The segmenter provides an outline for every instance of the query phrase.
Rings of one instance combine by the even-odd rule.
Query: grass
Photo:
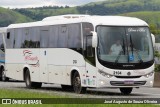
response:
[[[31,92],[27,89],[28,90],[16,90],[4,89],[0,89],[0,98],[62,98],[62,96],[54,95],[47,94],[45,93]],[[64,96],[63,97],[64,99]]]
[[[143,104],[47,104],[43,105],[45,104],[41,105],[18,105],[14,104],[16,105],[0,105],[0,107],[45,107],[43,106],[48,107],[85,107],[83,106],[88,107],[157,107],[157,105]],[[52,94],[46,93],[33,92],[26,90],[15,90],[11,89],[13,90],[9,89],[0,89],[0,98],[70,98],[67,96],[60,96]]]
[[[122,105],[117,105],[113,104],[115,105],[112,104],[108,105],[109,104],[105,105],[101,105],[97,104],[92,105],[94,104],[86,104],[88,105],[84,104],[86,105],[82,104],[81,105],[75,104],[66,105],[64,104],[58,104],[56,105],[12,105],[12,107],[159,107],[156,105],[143,105],[145,104],[139,105],[128,105],[130,104]],[[2,107],[11,107],[11,105],[0,105]]]

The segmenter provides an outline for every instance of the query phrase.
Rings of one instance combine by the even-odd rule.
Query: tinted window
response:
[[[14,29],[11,29],[7,30],[7,32],[8,36],[5,36],[6,46],[6,48],[13,48],[14,40]],[[9,35],[9,39],[8,37]]]
[[[68,48],[81,48],[82,47],[81,38],[81,31],[80,24],[72,24],[68,25]]]
[[[86,51],[86,37],[87,35],[91,35],[91,31],[95,30],[93,29],[93,25],[89,23],[83,23],[82,25],[83,29],[83,33],[84,41],[84,48]]]
[[[49,38],[49,31],[48,27],[41,27],[40,34],[40,47],[43,48],[48,48],[48,46],[49,42],[48,44]]]
[[[39,43],[40,39],[39,33],[40,35],[39,31],[39,27],[35,27],[31,28],[24,28],[23,31],[23,35],[21,47],[24,48],[39,48],[40,46],[40,41]]]
[[[58,34],[59,30],[57,25],[55,26],[51,26],[50,29],[49,42],[49,48],[57,48],[58,40]]]
[[[21,28],[19,29],[15,29],[14,32],[15,37],[14,40],[15,41],[14,48],[21,48],[22,41],[23,35],[23,29]]]
[[[0,50],[4,51],[4,45],[3,40],[3,36],[0,32]]]
[[[67,25],[60,25],[59,28],[58,42],[57,47],[60,48],[66,48],[67,47],[68,33],[68,29]]]

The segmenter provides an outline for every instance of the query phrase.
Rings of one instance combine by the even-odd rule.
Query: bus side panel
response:
[[[36,82],[40,82],[40,60],[39,49],[24,49],[23,52],[24,54],[25,52],[24,51],[28,51],[32,54],[26,54],[23,56],[24,60],[24,63],[22,67],[21,65],[22,68],[20,69],[24,69],[24,65],[28,65],[29,67],[30,74],[31,78],[31,81]]]
[[[23,55],[20,55],[21,50],[19,49],[14,50],[16,49],[6,49],[6,76],[13,79],[19,80],[23,80],[22,71],[21,69],[20,71],[20,65],[24,62],[22,56]]]
[[[7,49],[6,52],[6,68],[7,72],[6,73],[7,77],[18,80],[23,80],[23,70],[26,65],[30,72],[31,80],[31,81],[35,81],[39,82],[40,81],[39,78],[39,65],[40,67],[39,62],[39,49]]]
[[[84,56],[79,53],[71,49],[63,48],[54,48],[52,49],[48,49],[47,56],[48,54],[48,67],[49,77],[49,81],[50,83],[54,83],[70,85],[71,83],[71,71],[73,70],[72,68],[74,67],[80,70],[81,71],[77,71],[80,72],[80,76],[82,73],[86,73],[84,72],[86,71],[78,68],[83,68],[84,70],[85,65],[85,61],[83,57]]]
[[[98,68],[97,68],[91,64],[87,62],[86,63],[86,68],[87,74],[86,75],[87,79],[86,77],[86,83],[88,87],[96,87],[97,83],[96,79],[97,81],[97,76]]]
[[[40,62],[39,60],[40,66],[39,65],[40,70],[39,72],[40,74],[40,81],[46,83],[48,83],[48,68],[47,64],[48,60],[47,62],[48,54],[47,49],[43,48],[45,49],[40,49]]]

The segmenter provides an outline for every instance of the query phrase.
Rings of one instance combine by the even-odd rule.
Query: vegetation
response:
[[[158,0],[105,0],[107,1],[96,2],[90,3],[86,5],[82,6],[78,6],[77,8],[79,12],[85,14],[86,10],[89,11],[90,14],[103,15],[109,15],[125,13],[131,12],[144,11],[159,11],[160,9],[160,1]]]
[[[49,16],[53,16],[67,14],[77,14],[79,13],[76,8],[76,7],[69,8],[68,6],[64,7],[60,7],[56,6],[50,7],[51,6],[47,7],[34,8],[20,9],[14,9],[14,11],[16,11],[20,13],[33,19],[34,20],[41,20],[46,17]]]
[[[136,17],[141,19],[145,21],[150,25],[150,29],[153,34],[155,35],[156,41],[156,42],[160,42],[160,11],[141,11],[137,12],[133,12],[121,14],[119,15],[125,16]]]
[[[6,9],[0,7],[0,25],[1,27],[5,27],[12,23],[16,23],[25,22],[34,21],[32,19],[21,14],[12,10]]]
[[[11,92],[11,89],[0,89],[0,98],[20,98],[18,99],[23,98],[70,98],[67,96],[61,96],[53,94],[45,93],[31,92],[33,91],[27,90],[13,90],[13,88]],[[107,107],[105,106],[110,107],[117,107],[117,105],[115,104],[58,104],[52,105],[54,104],[50,105],[52,104],[38,105],[24,105],[26,104],[22,105],[24,104],[19,105],[15,104],[13,105],[0,105],[2,107],[45,107],[43,106],[48,107],[62,107],[60,106],[69,107],[85,107],[83,106],[88,107]],[[157,107],[157,105],[145,104],[119,104],[118,107],[125,107],[123,106],[128,107]],[[79,97],[81,97],[80,95]]]
[[[160,72],[160,65],[158,64],[155,65],[155,70],[153,71],[157,72]],[[157,51],[156,50],[154,54],[156,54],[154,56],[158,58],[160,58],[160,53]]]
[[[13,9],[16,11],[22,14],[30,17],[35,20],[40,20],[45,17],[48,16],[60,15],[67,14],[82,14],[99,15],[114,15],[126,13],[132,12],[145,11],[160,11],[160,1],[158,0],[123,0],[105,0],[107,1],[96,2],[90,3],[82,6],[72,7],[67,6],[63,7],[53,6],[52,8],[51,6],[47,7],[34,8],[22,9]]]

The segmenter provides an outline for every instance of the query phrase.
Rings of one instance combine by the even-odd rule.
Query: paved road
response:
[[[80,97],[89,98],[160,98],[160,88],[145,88],[133,89],[132,95],[131,93],[129,96],[125,96],[120,93],[119,89],[107,89],[109,88],[101,89],[87,89],[87,93],[85,94],[76,94],[73,92],[66,91],[62,90],[60,85],[50,84],[44,84],[43,83],[42,88],[38,89],[29,89],[28,91],[38,92],[43,93],[53,94],[66,96],[77,98],[82,98]],[[9,81],[11,82],[0,82],[0,88],[7,89],[24,90],[26,90],[25,83],[23,82]]]

